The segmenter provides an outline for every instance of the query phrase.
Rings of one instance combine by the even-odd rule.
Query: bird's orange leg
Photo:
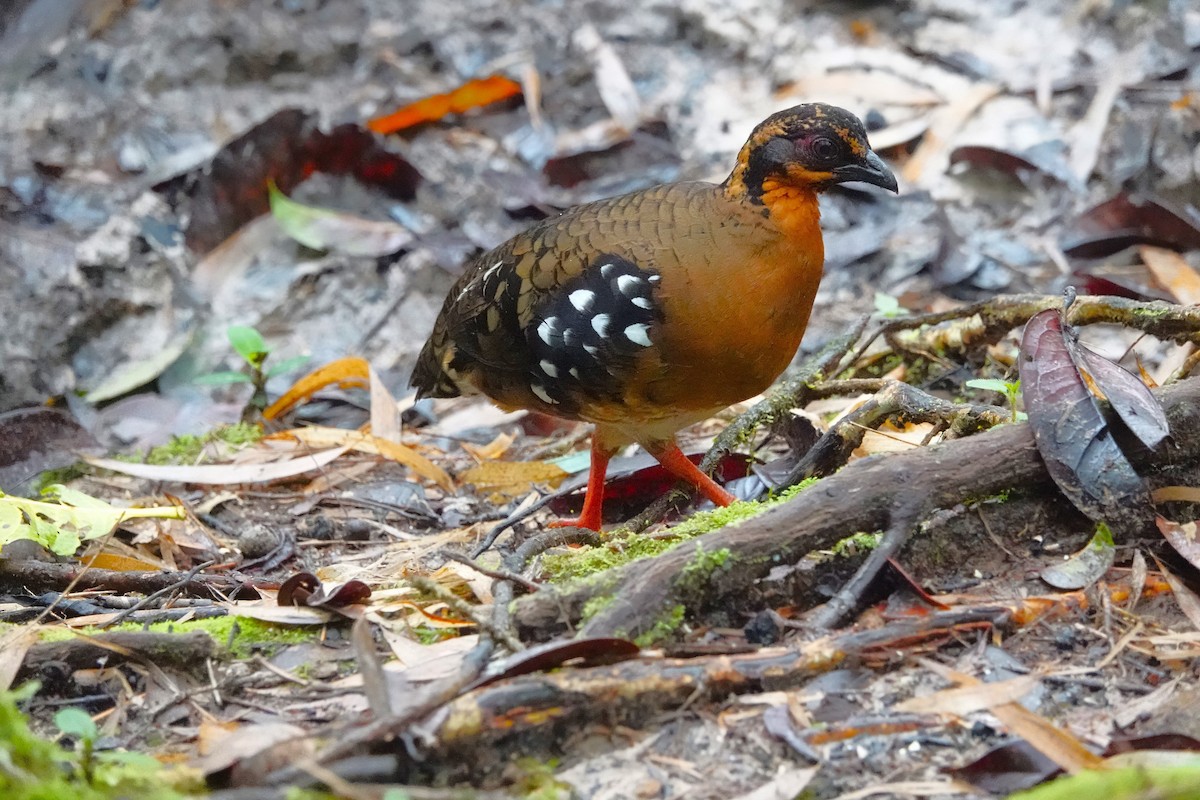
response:
[[[599,531],[602,523],[602,507],[605,485],[605,478],[608,464],[615,450],[607,447],[601,440],[600,434],[594,434],[591,449],[590,470],[583,508],[579,517],[574,519],[563,519],[550,522],[548,526],[553,528],[566,527],[579,527]]]
[[[718,506],[726,507],[738,498],[717,484],[688,459],[673,441],[652,443],[650,446],[642,445],[657,459],[661,465],[674,475],[692,485],[702,494]]]

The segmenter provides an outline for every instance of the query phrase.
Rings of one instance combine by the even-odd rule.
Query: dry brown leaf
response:
[[[1180,609],[1196,629],[1200,631],[1200,597],[1169,571],[1161,561],[1155,556],[1156,565],[1166,581],[1170,585]]]
[[[949,149],[950,141],[963,125],[981,106],[1000,92],[1000,87],[994,84],[980,82],[972,86],[945,106],[934,112],[928,130],[912,156],[900,172],[904,180],[911,183],[922,184],[936,175],[943,174],[949,163]]]
[[[0,635],[0,691],[5,691],[10,688],[23,663],[26,654],[30,647],[38,641],[40,628],[36,626],[18,626]]]
[[[447,473],[407,445],[379,438],[361,431],[320,426],[293,429],[274,434],[267,438],[293,438],[313,447],[339,446],[343,448],[380,456],[408,467],[421,476],[435,483],[450,493],[454,488],[453,482]]]
[[[1143,244],[1138,250],[1142,260],[1153,275],[1156,281],[1171,293],[1178,303],[1185,305],[1200,305],[1200,274],[1180,254],[1168,249]]]
[[[501,458],[511,446],[516,439],[512,434],[500,433],[492,441],[485,445],[477,445],[467,442],[460,444],[463,449],[479,462],[494,460]]]
[[[1041,680],[1038,675],[1025,675],[1007,680],[963,686],[942,690],[930,695],[913,697],[896,705],[895,709],[901,712],[939,714],[950,714],[962,717],[974,712],[992,709],[996,705],[1017,701],[1035,688]]]
[[[459,478],[464,483],[473,485],[479,492],[491,496],[497,495],[506,499],[524,495],[535,484],[544,484],[554,489],[569,475],[560,466],[546,462],[534,461],[526,462],[486,461],[461,473]]]
[[[1154,490],[1151,494],[1152,499],[1157,503],[1177,501],[1182,502],[1200,502],[1200,487],[1170,486],[1166,486]]]
[[[1088,750],[1078,738],[1039,715],[1014,702],[993,705],[990,710],[1013,734],[1020,737],[1053,762],[1069,773],[1074,774],[1087,769],[1095,769],[1101,762],[1101,758]],[[983,682],[970,675],[960,672],[928,659],[921,658],[917,661],[927,668],[946,679],[964,686],[981,686]]]
[[[370,432],[377,438],[400,444],[402,430],[401,411],[396,399],[383,383],[373,366],[369,371],[370,401]]]

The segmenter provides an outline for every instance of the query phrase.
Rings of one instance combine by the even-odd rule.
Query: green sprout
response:
[[[1005,395],[1012,414],[1012,421],[1016,422],[1027,419],[1025,412],[1019,411],[1017,406],[1020,393],[1020,380],[1007,381],[996,379],[973,379],[965,383],[966,387],[984,391],[996,392]]]

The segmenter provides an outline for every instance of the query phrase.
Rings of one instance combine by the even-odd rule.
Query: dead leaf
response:
[[[1041,678],[1036,675],[1025,675],[1011,679],[956,687],[939,691],[934,694],[914,697],[895,705],[895,710],[900,712],[930,714],[950,714],[961,717],[979,711],[988,710],[999,704],[1015,702],[1036,688]]]
[[[311,447],[338,446],[341,450],[351,449],[359,452],[378,455],[405,466],[449,492],[454,491],[454,483],[446,472],[407,445],[379,438],[362,431],[318,426],[302,427],[270,435],[269,439],[292,438]]]
[[[1171,588],[1181,610],[1196,629],[1200,631],[1200,598],[1188,587],[1171,572],[1167,569],[1163,563],[1155,556],[1156,565]]]
[[[1200,305],[1200,274],[1180,254],[1168,249],[1147,245],[1143,245],[1138,248],[1139,255],[1158,283],[1171,293],[1177,302],[1184,305]]]
[[[339,388],[365,388],[370,386],[370,377],[371,369],[369,363],[361,357],[346,357],[317,368],[297,381],[279,398],[264,410],[263,415],[264,419],[271,420],[279,418],[300,403],[309,399],[318,391],[330,385],[335,385]]]
[[[486,461],[461,473],[458,478],[464,483],[472,485],[480,492],[489,496],[499,495],[502,499],[525,495],[534,484],[544,484],[554,489],[569,476],[562,468],[548,462],[534,461],[526,462]]]
[[[521,85],[501,75],[493,75],[488,77],[469,81],[449,93],[433,95],[404,106],[392,113],[371,120],[366,124],[370,130],[383,135],[397,132],[424,123],[440,120],[452,113],[459,113],[503,100],[521,93]]]
[[[304,454],[284,461],[259,464],[169,465],[139,464],[110,459],[85,456],[83,460],[95,467],[154,481],[216,485],[263,483],[296,476],[324,467],[348,451],[349,447],[338,447],[327,451]]]

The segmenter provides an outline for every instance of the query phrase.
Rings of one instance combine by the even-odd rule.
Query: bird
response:
[[[638,443],[671,473],[720,507],[737,498],[700,470],[678,449],[676,432],[767,389],[792,361],[806,328],[824,266],[818,193],[836,184],[857,181],[898,192],[896,177],[870,147],[863,123],[848,110],[812,102],[773,113],[754,128],[723,183],[692,181],[670,183],[580,205],[538,222],[502,244],[473,258],[448,294],[410,378],[419,398],[482,394],[506,411],[525,409],[593,424],[588,482],[580,517],[550,523],[600,531],[607,464],[621,448]]]

